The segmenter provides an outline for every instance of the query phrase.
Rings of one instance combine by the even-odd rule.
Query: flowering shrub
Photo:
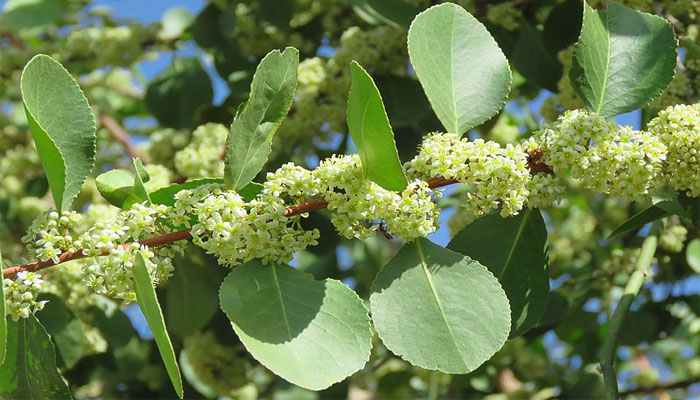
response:
[[[272,16],[268,2],[211,1],[195,18],[182,9],[169,10],[160,25],[75,26],[67,24],[85,4],[76,2],[44,21],[20,18],[30,7],[13,0],[6,5],[1,88],[9,109],[1,118],[0,249],[4,257],[2,303],[7,317],[0,326],[0,397],[19,398],[38,393],[45,397],[184,396],[192,389],[205,396],[270,397],[329,389],[338,398],[363,389],[382,397],[476,397],[498,392],[507,397],[618,397],[621,391],[664,390],[653,371],[639,371],[637,387],[618,379],[618,345],[659,344],[670,334],[692,347],[700,318],[693,292],[659,305],[647,280],[677,284],[700,271],[700,179],[700,103],[696,103],[699,10],[693,5],[625,1],[594,10],[595,2],[471,2],[390,1],[391,5],[337,1],[291,1]],[[199,59],[178,57],[143,89],[134,84],[128,68],[156,53],[179,49],[189,38],[209,54],[215,70],[230,85],[231,95],[214,107],[210,80]],[[683,370],[669,386],[681,388],[698,377],[696,348],[691,358],[663,353],[664,361]],[[544,349],[546,331],[567,343],[567,359],[585,362],[584,368],[556,366]],[[149,139],[136,146],[120,122],[146,111],[156,117],[157,127],[135,128]],[[154,345],[137,337],[123,312],[139,309],[153,334]],[[108,371],[99,353],[108,353],[123,371],[86,377],[79,373],[88,364]],[[640,126],[620,125],[613,117],[641,108]],[[527,105],[545,88],[557,92],[543,100],[540,119]],[[61,37],[61,44],[28,42],[33,31]],[[450,243],[433,243],[449,227]],[[139,361],[137,371],[123,368],[131,359]],[[678,37],[686,52],[677,61]],[[571,377],[590,386],[582,393]],[[611,312],[595,315],[591,303]],[[98,7],[91,15],[110,21]],[[511,109],[521,103],[525,118]],[[398,373],[406,382],[390,383]]]

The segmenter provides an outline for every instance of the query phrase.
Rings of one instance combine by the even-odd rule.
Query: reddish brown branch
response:
[[[58,256],[59,262],[55,264],[52,260],[46,261],[38,261],[19,266],[11,267],[3,270],[3,277],[8,277],[13,276],[22,271],[36,271],[69,261],[86,258],[80,249],[73,253],[65,252]],[[190,239],[191,235],[189,230],[184,230],[165,234],[160,236],[140,241],[138,243],[152,247],[156,247],[172,243],[177,241]],[[284,215],[289,217],[319,210],[327,207],[328,201],[321,199],[309,199],[302,203],[287,208]],[[457,183],[458,181],[454,179],[446,179],[442,177],[427,179],[428,186],[432,189]],[[125,248],[130,247],[133,243],[128,243],[121,246]],[[108,255],[110,250],[105,250],[101,255]]]
[[[99,117],[100,122],[115,140],[122,144],[129,155],[133,158],[140,158],[144,163],[147,161],[134,145],[130,141],[129,135],[123,127],[113,118],[105,114],[100,114]]]

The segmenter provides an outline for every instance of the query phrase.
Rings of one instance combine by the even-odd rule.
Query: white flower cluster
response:
[[[184,244],[177,243],[152,249],[137,243],[125,246],[122,245],[164,234],[159,218],[167,218],[172,209],[163,205],[154,205],[134,204],[131,209],[117,214],[114,207],[96,205],[90,208],[84,216],[73,212],[65,212],[61,215],[54,211],[42,214],[33,222],[22,240],[26,244],[30,255],[41,261],[51,260],[57,263],[62,252],[75,253],[80,249],[84,255],[92,258],[81,260],[79,264],[82,268],[79,283],[89,288],[92,292],[130,301],[135,301],[131,271],[136,252],[141,251],[146,259],[147,267],[154,283],[165,280],[171,275],[174,268],[171,260],[178,252],[182,252]]]
[[[440,195],[433,192],[423,180],[412,180],[406,189],[399,193],[387,190],[366,178],[358,154],[349,156],[334,156],[323,161],[309,176],[314,182],[310,194],[319,196],[328,201],[328,209],[335,212],[331,219],[339,234],[347,238],[367,238],[373,235],[381,224],[386,224],[386,229],[394,235],[409,241],[433,233],[438,227],[439,210],[432,201]]]
[[[191,228],[191,233],[195,244],[205,249],[208,253],[216,255],[221,265],[234,266],[258,257],[264,262],[290,262],[294,252],[315,244],[319,234],[317,230],[306,231],[301,228],[299,216],[285,218],[286,205],[281,197],[266,193],[246,204],[236,192],[223,191],[219,185],[203,185],[196,189],[180,191],[176,195],[175,212],[172,216],[172,222]],[[196,216],[197,223],[192,224],[189,216]]]
[[[467,197],[468,201],[460,206],[470,209],[471,213],[478,216],[500,208],[502,216],[514,215],[522,209],[527,201],[529,191],[530,171],[528,167],[527,154],[520,145],[509,144],[504,148],[495,142],[481,140],[469,141],[451,133],[436,133],[429,135],[424,141],[417,156],[406,164],[407,172],[421,179],[427,179],[440,176],[446,179],[454,179],[467,185],[470,191]]]
[[[599,115],[580,110],[573,110],[565,113],[554,123],[548,125],[536,132],[530,143],[545,152],[541,160],[557,173],[569,172],[573,178],[582,180],[585,187],[599,192],[634,200],[647,199],[657,188],[664,161],[666,157],[666,147],[659,137],[649,132],[635,131],[628,127],[620,127]]]
[[[165,166],[157,164],[146,164],[145,168],[151,178],[145,184],[145,188],[149,193],[157,190],[163,187],[170,185],[173,177],[173,172]]]
[[[671,253],[678,253],[682,251],[688,234],[687,228],[681,224],[677,218],[669,218],[667,224],[664,228],[659,236],[659,247]]]
[[[113,218],[95,223],[93,227],[79,237],[74,244],[83,248],[83,254],[90,256],[98,256],[107,250],[109,255],[91,258],[92,262],[85,263],[83,282],[96,293],[131,301],[135,300],[131,270],[137,251],[143,254],[149,274],[155,284],[167,280],[173,272],[172,258],[184,251],[184,244],[180,242],[152,249],[147,246],[136,243],[126,246],[122,245],[157,236],[165,232],[165,228],[159,220],[169,218],[172,208],[162,205],[133,204],[131,209],[118,214]]]
[[[223,176],[224,170],[224,162],[222,156],[222,152],[225,148],[228,130],[224,125],[216,123],[208,123],[198,127],[193,133],[192,140],[186,147],[175,154],[174,161],[176,170],[181,174],[189,178],[216,177]]]
[[[68,33],[66,45],[70,53],[76,56],[91,57],[101,66],[111,64],[121,66],[127,66],[139,59],[144,51],[143,42],[154,38],[156,30],[133,22],[130,26],[98,27],[93,26]]]
[[[249,384],[250,380],[246,373],[252,368],[245,359],[238,354],[235,347],[222,345],[217,341],[215,335],[210,331],[202,333],[199,332],[186,337],[184,341],[183,358],[201,383],[210,387],[221,396],[230,396],[234,398],[240,398],[237,395],[240,388]]]
[[[74,246],[74,239],[71,233],[72,225],[83,219],[81,215],[75,212],[64,212],[60,214],[55,211],[51,211],[40,214],[32,223],[27,230],[26,234],[21,239],[26,245],[29,257],[41,261],[53,260],[54,263],[58,263],[60,254],[66,251],[73,253],[80,247]]]
[[[692,197],[700,196],[700,180],[698,176],[700,169],[700,103],[692,105],[678,105],[670,107],[660,112],[658,116],[650,121],[648,125],[649,132],[657,136],[668,147],[668,154],[664,171],[664,179],[675,189],[685,191]]]
[[[37,311],[42,310],[47,301],[37,301],[37,296],[44,286],[44,281],[35,272],[20,271],[14,279],[4,278],[3,281],[5,293],[5,300],[6,314],[11,316],[14,321],[20,318],[26,318]]]

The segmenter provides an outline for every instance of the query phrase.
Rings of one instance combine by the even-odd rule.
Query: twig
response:
[[[620,397],[624,397],[635,394],[656,392],[661,390],[665,390],[682,389],[692,385],[700,383],[700,376],[696,376],[691,378],[673,382],[656,384],[656,385],[647,386],[643,386],[621,392],[620,393]]]
[[[105,127],[112,137],[117,141],[121,143],[129,155],[133,158],[140,158],[145,163],[147,161],[134,145],[130,141],[129,135],[123,127],[115,119],[108,115],[104,114],[99,114],[99,120],[103,127]]]
[[[43,261],[37,261],[19,266],[7,268],[3,270],[3,277],[11,277],[22,271],[29,271],[33,272],[77,259],[88,258],[82,253],[82,249],[79,249],[73,253],[63,252],[58,256],[59,262],[55,263],[53,260]],[[156,247],[172,243],[177,241],[190,239],[191,235],[189,229],[169,233],[156,237],[143,240],[136,242],[151,247]],[[288,217],[302,214],[322,209],[327,207],[328,201],[321,199],[309,199],[302,203],[287,208],[284,215]],[[429,187],[433,189],[435,188],[457,183],[456,179],[447,179],[440,177],[427,180]],[[107,248],[100,256],[107,256],[110,252]],[[134,243],[128,243],[121,246],[125,248],[129,247]]]
[[[614,366],[616,355],[617,344],[621,328],[632,303],[649,274],[649,269],[651,262],[656,250],[658,240],[655,235],[651,234],[644,240],[639,257],[636,262],[635,269],[626,285],[622,296],[611,318],[606,338],[603,346],[600,365],[603,374],[604,380],[605,395],[607,399],[612,399],[616,400],[619,398],[617,378]]]

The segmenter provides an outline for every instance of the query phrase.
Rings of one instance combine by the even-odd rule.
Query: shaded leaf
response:
[[[580,0],[567,0],[554,7],[543,24],[543,42],[545,46],[552,55],[556,56],[558,52],[568,47],[576,42],[580,32],[583,15],[583,7]]]
[[[311,275],[287,266],[273,264],[263,265],[256,259],[234,269],[222,283],[219,294],[221,307],[231,321],[235,331],[249,352],[262,364],[283,378],[296,385],[313,390],[324,389],[352,374],[362,368],[369,358],[372,335],[367,311],[361,299],[349,287],[336,280],[315,281]]]
[[[190,127],[194,119],[197,109],[201,106],[211,103],[213,98],[213,90],[209,77],[197,58],[175,58],[172,63],[148,84],[144,100],[147,108],[158,120],[162,125],[178,129]]]
[[[494,115],[503,107],[510,88],[511,76],[507,60],[494,39],[480,22],[461,7],[450,3],[445,3],[428,9],[417,16],[411,25],[408,36],[408,48],[411,62],[427,96],[435,112],[447,131],[460,134],[484,122]]]
[[[177,335],[183,337],[194,333],[201,329],[212,317],[218,309],[218,300],[217,291],[220,279],[217,275],[207,268],[194,265],[183,266],[182,262],[174,264],[176,269],[173,275],[169,280],[166,295],[166,318],[169,329]],[[187,261],[190,265],[193,261]]]
[[[21,85],[22,98],[28,122],[46,175],[50,186],[56,208],[60,211],[68,210],[81,189],[83,183],[92,170],[95,159],[95,120],[86,98],[75,80],[60,63],[48,56],[40,54],[31,59],[22,72]]]
[[[522,75],[530,81],[540,86],[553,92],[557,92],[557,84],[562,75],[563,67],[559,62],[544,46],[542,38],[542,33],[530,24],[523,23],[520,30],[513,54],[511,58],[514,68]]]
[[[166,329],[161,309],[149,274],[142,254],[138,251],[132,271],[134,279],[134,288],[139,306],[140,307],[154,337],[155,341],[169,377],[176,392],[179,398],[183,399],[183,388],[180,372],[172,345]]]
[[[37,313],[37,317],[48,333],[51,337],[62,360],[65,366],[70,369],[82,358],[86,339],[84,328],[80,320],[76,318],[66,307],[62,299],[54,294],[44,293],[39,296],[39,300],[44,300],[48,301],[42,311]]]
[[[546,308],[549,291],[549,276],[547,270],[547,233],[545,224],[539,211],[527,209],[512,217],[504,218],[496,213],[483,216],[465,227],[449,243],[448,248],[477,261],[491,271],[500,283],[509,300],[511,312],[511,321],[510,338],[517,337],[535,326]]]
[[[607,116],[613,116],[643,107],[664,90],[673,78],[676,61],[675,49],[677,42],[671,25],[660,17],[634,10],[612,1],[607,1],[607,11],[596,11],[585,2],[581,33],[575,47],[570,76],[572,86],[588,110]]]
[[[371,24],[385,23],[393,26],[402,27],[408,27],[413,19],[420,10],[417,7],[402,0],[353,0],[353,10],[365,21]]]
[[[668,216],[672,214],[671,213],[659,207],[652,205],[641,211],[628,219],[612,231],[607,238],[610,240],[615,239],[626,233],[636,229],[638,229],[649,223]]]
[[[423,368],[457,374],[471,372],[490,358],[506,341],[511,323],[508,299],[494,275],[476,261],[423,239],[419,239],[412,243],[406,244],[378,274],[371,290],[370,302],[375,329],[386,347],[412,364]]]
[[[266,162],[271,149],[271,141],[275,132],[290,108],[296,88],[299,57],[298,50],[288,47],[282,52],[275,50],[267,54],[260,63],[253,78],[249,100],[239,110],[235,117],[227,140],[225,162],[225,177],[226,187],[236,190],[246,186],[257,174],[262,168]]]
[[[4,364],[0,368],[0,397],[11,399],[29,399],[33,400],[56,399],[72,399],[71,394],[65,382],[57,369],[54,346],[47,332],[33,314],[27,318],[21,318],[16,321],[7,316],[7,351]]]
[[[400,191],[406,188],[407,183],[397,151],[393,133],[379,92],[371,77],[357,62],[353,61],[350,66],[352,82],[348,98],[347,113],[347,122],[350,133],[360,156],[363,168],[369,179],[388,190]]]

